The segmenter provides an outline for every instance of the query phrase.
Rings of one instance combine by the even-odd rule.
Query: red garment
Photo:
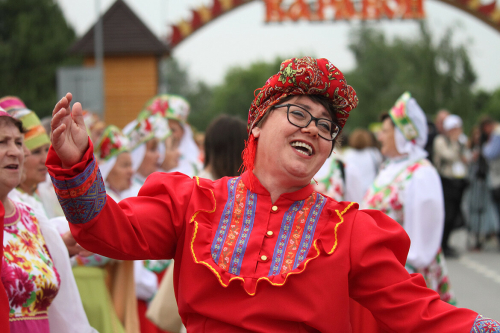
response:
[[[175,259],[174,284],[180,315],[189,332],[350,332],[349,296],[372,311],[382,329],[395,332],[469,332],[478,314],[470,310],[457,308],[439,300],[439,295],[427,287],[421,275],[409,275],[403,266],[410,242],[401,226],[380,212],[372,210],[360,211],[356,203],[338,202],[314,192],[310,185],[296,192],[283,194],[273,205],[268,192],[251,173],[245,172],[241,178],[223,178],[214,182],[204,179],[192,179],[182,174],[156,173],[149,177],[137,197],[123,200],[117,204],[109,197],[103,196],[104,186],[92,156],[92,144],[81,162],[68,170],[60,168],[61,162],[51,147],[46,163],[77,242],[89,250],[115,259]],[[247,185],[253,176],[254,192],[250,192]]]
[[[0,278],[0,325],[1,331],[5,333],[10,333],[9,314],[10,309],[9,302],[5,289]],[[2,202],[0,202],[0,222],[1,230],[3,230],[4,224],[4,219],[5,211]],[[2,251],[0,254],[0,277],[1,275],[1,263],[3,263],[3,248],[2,246]],[[0,243],[3,246],[3,231],[0,234]]]

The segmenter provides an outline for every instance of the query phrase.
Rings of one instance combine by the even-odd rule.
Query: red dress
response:
[[[476,312],[455,307],[439,300],[439,295],[427,287],[421,275],[408,275],[404,265],[410,242],[400,225],[380,212],[372,210],[360,211],[355,203],[337,202],[316,192],[309,186],[295,192],[283,194],[274,204],[268,192],[250,172],[236,178],[225,178],[215,181],[189,177],[179,173],[156,173],[150,176],[137,197],[123,200],[117,204],[106,194],[99,170],[92,156],[91,143],[81,163],[68,170],[60,168],[61,162],[51,147],[47,163],[58,196],[76,239],[85,248],[108,257],[127,260],[175,258],[174,285],[180,314],[188,332],[345,332],[351,331],[349,316],[349,300],[350,296],[371,311],[383,329],[394,332],[458,332],[469,333],[479,318]],[[253,192],[248,189],[249,181],[253,181]]]
[[[10,333],[9,315],[10,307],[8,298],[1,279],[0,280],[0,328],[2,328],[2,332],[6,333]],[[5,212],[3,204],[0,201],[0,224],[2,232],[0,234],[0,244],[3,244],[3,238],[4,218]],[[0,277],[1,275],[1,263],[3,263],[3,247],[0,256]]]

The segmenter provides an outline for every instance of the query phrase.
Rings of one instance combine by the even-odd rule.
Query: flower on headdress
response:
[[[169,108],[169,101],[165,99],[162,99],[158,98],[154,100],[152,104],[147,107],[146,109],[151,112],[152,115],[159,114],[163,115],[161,116],[165,116],[167,111]]]

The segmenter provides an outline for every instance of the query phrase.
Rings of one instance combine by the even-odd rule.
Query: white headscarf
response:
[[[131,147],[132,149],[130,153],[131,154],[132,164],[132,168],[134,172],[135,173],[136,173],[141,164],[144,159],[146,152],[146,142],[144,142],[135,147]],[[122,132],[126,135],[129,135],[137,125],[138,121],[135,119],[124,127]]]
[[[458,115],[450,114],[444,119],[443,124],[443,129],[446,131],[448,131],[455,128],[461,128],[463,124],[462,121],[462,120]]]
[[[400,125],[399,127],[396,121],[395,137],[396,148],[400,154],[408,154],[409,157],[422,158],[427,156],[427,153],[424,149],[427,139],[428,131],[427,120],[424,112],[417,103],[415,99],[410,97],[406,103],[406,115],[412,123],[417,131],[417,135],[414,139],[410,140],[404,135]],[[392,112],[393,108],[390,113]]]

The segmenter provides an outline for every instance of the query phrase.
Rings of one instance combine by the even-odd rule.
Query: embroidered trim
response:
[[[58,180],[52,177],[53,184],[59,201],[67,218],[70,223],[77,224],[85,223],[91,220],[97,216],[105,205],[107,199],[105,187],[100,171],[94,159],[81,174],[72,179],[66,180]]]
[[[295,256],[295,261],[292,269],[296,269],[299,265],[305,258],[311,246],[311,242],[313,238],[319,217],[326,203],[326,198],[318,193],[315,204],[312,209],[312,213],[309,215],[306,226],[305,231],[305,235],[303,235],[300,244],[298,248],[298,255]]]
[[[99,171],[99,169],[94,158],[92,161],[81,174],[78,175],[71,179],[59,180],[51,176],[52,182],[54,186],[57,196],[66,199],[79,196],[86,192],[91,187],[95,180]]]
[[[500,333],[500,323],[494,320],[487,318],[483,317],[482,315],[478,315],[476,318],[471,330],[470,333]]]
[[[18,321],[35,320],[43,320],[48,319],[48,315],[43,315],[45,316],[26,317],[23,317],[9,318],[9,321],[12,322]]]
[[[285,214],[283,218],[282,225],[278,237],[278,241],[275,246],[272,261],[272,265],[268,275],[269,276],[277,275],[279,273],[283,263],[285,248],[285,244],[288,244],[290,236],[290,231],[296,216],[297,212],[303,210],[305,199],[300,201],[294,202]]]
[[[249,190],[247,190],[244,219],[242,231],[240,233],[237,243],[236,250],[233,254],[230,267],[229,272],[236,275],[239,275],[243,259],[253,226],[255,215],[257,200],[257,194],[253,193]]]
[[[199,210],[195,212],[190,220],[190,223],[194,223],[194,229],[191,244],[191,252],[195,263],[206,266],[215,275],[219,282],[224,287],[228,287],[233,280],[238,280],[244,283],[244,278],[237,276],[229,278],[227,283],[224,282],[221,275],[213,266],[206,262],[197,258],[194,249],[194,243],[196,239],[199,224],[195,220],[198,213],[202,212],[213,213],[216,209],[216,202],[214,192],[210,189],[206,189],[211,192],[214,202],[214,206],[211,211],[205,210]],[[309,262],[317,258],[320,254],[320,250],[317,244],[317,240],[315,240],[312,245],[316,251],[315,255],[305,261],[302,270],[298,271],[292,271],[285,275],[283,282],[273,282],[267,277],[260,277],[256,282],[254,292],[249,292],[244,288],[245,292],[250,296],[254,296],[256,294],[257,286],[260,281],[265,280],[270,284],[274,286],[283,286],[286,282],[289,276],[302,273],[306,268]],[[337,224],[335,228],[335,244],[332,250],[329,254],[333,253],[337,245],[337,228],[343,221],[342,215],[346,213],[350,207],[351,207],[356,203],[352,203],[341,212],[341,213],[336,209],[337,215],[342,219]],[[195,178],[199,187],[199,178],[195,176]]]
[[[222,245],[227,236],[228,230],[228,224],[233,212],[234,199],[236,186],[239,182],[241,177],[233,178],[228,181],[228,200],[226,204],[220,220],[216,235],[214,238],[211,249],[212,259],[213,257],[214,262],[218,262],[221,254],[222,249]],[[198,179],[197,184],[199,185]]]

